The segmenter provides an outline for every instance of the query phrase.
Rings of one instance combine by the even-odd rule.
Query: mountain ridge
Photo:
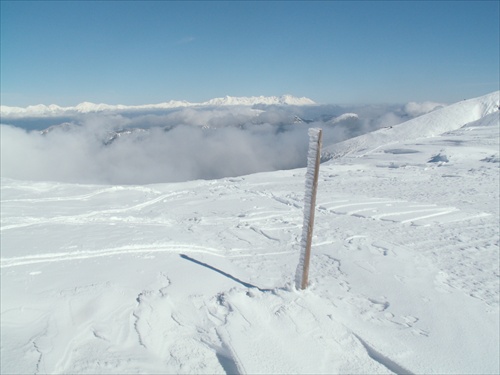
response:
[[[435,110],[394,126],[389,126],[331,145],[327,146],[323,149],[323,153],[331,158],[340,158],[346,155],[362,151],[365,155],[374,151],[384,145],[401,143],[411,139],[426,138],[438,136],[447,132],[456,130],[468,124],[499,111],[500,107],[500,90],[489,94],[455,103]]]
[[[186,107],[221,106],[242,106],[265,105],[293,105],[297,106],[312,105],[316,105],[316,102],[306,97],[297,97],[287,94],[280,96],[261,96],[239,97],[228,96],[211,99],[201,103],[175,100],[155,104],[135,105],[126,106],[121,104],[115,105],[111,105],[103,103],[94,103],[85,101],[74,106],[64,107],[55,104],[47,105],[41,104],[24,107],[19,107],[0,105],[0,112],[1,116],[14,117],[51,116],[63,115],[67,113],[86,113],[112,111],[137,111],[155,109],[170,109]]]

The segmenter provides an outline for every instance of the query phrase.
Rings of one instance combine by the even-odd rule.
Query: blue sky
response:
[[[499,1],[300,1],[256,2],[84,1],[5,1],[1,0],[1,105],[24,106],[42,103],[69,106],[85,101],[132,105],[156,103],[172,100],[204,101],[215,97],[289,94],[308,97],[320,103],[352,104],[383,103],[400,103],[429,100],[449,103],[499,90],[500,50]]]

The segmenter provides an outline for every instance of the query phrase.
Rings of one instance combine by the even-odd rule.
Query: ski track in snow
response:
[[[165,200],[173,195],[178,195],[183,193],[174,193],[172,194],[165,194],[158,197],[136,205],[129,207],[96,211],[92,211],[84,214],[76,215],[58,216],[46,219],[32,218],[27,218],[28,222],[9,225],[3,225],[0,229],[2,231],[35,225],[52,224],[64,223],[65,224],[77,224],[86,223],[90,221],[109,220],[109,218],[105,215],[124,213],[141,210],[157,203]],[[79,197],[80,198],[72,197],[68,199],[62,198],[60,199],[52,198],[48,200],[43,199],[37,200],[20,200],[24,202],[34,203],[73,200],[85,200],[98,194],[90,195],[86,195],[85,198]],[[15,199],[11,202],[17,202]]]
[[[351,203],[344,203],[337,205],[332,202],[321,205],[317,208],[321,211],[327,211],[342,215],[348,215],[396,222],[400,222],[404,224],[409,223],[413,225],[425,225],[440,224],[473,219],[490,215],[486,213],[474,213],[472,214],[464,212],[455,207],[443,207],[433,204],[421,204],[410,202],[376,199],[361,202]]]
[[[3,258],[1,260],[0,268],[5,268],[40,263],[45,263],[80,260],[121,255],[145,254],[164,253],[173,253],[178,254],[182,252],[195,253],[205,253],[213,256],[229,258],[247,257],[251,256],[245,251],[234,249],[232,253],[228,255],[223,253],[218,249],[192,245],[186,245],[178,244],[178,245],[139,247],[128,247],[114,248],[90,251],[83,251],[59,253],[37,254],[39,255],[21,257]],[[287,251],[283,252],[268,252],[264,254],[256,254],[252,256],[263,256],[291,254],[292,252]]]
[[[468,214],[452,207],[440,207],[434,204],[430,205],[424,205],[401,201],[378,199],[373,199],[349,204],[348,200],[332,201],[318,205],[319,213],[345,215],[418,225],[440,224],[488,216],[486,213]],[[168,252],[178,253],[185,251],[196,253],[205,253],[217,256],[237,257],[233,250],[230,255],[220,249],[211,247],[181,244],[160,244],[128,246],[101,249],[39,254],[28,256],[5,258],[1,258],[0,268],[40,263],[87,259],[117,255],[136,254],[148,254]],[[110,219],[109,214],[121,214],[139,211],[159,203],[168,203],[174,201],[175,196],[183,196],[182,192],[181,193],[163,194],[158,197],[130,207],[95,211],[83,215],[65,216],[39,220],[26,218],[28,222],[2,226],[2,230],[20,229],[32,225],[55,224],[60,223],[64,225],[84,225],[90,222],[99,222],[120,221],[115,215]],[[241,219],[240,224],[246,225],[248,229],[273,242],[281,243],[280,239],[266,232],[286,229],[294,230],[300,226],[299,219],[300,212],[296,212],[294,224],[290,225],[285,220],[285,212],[275,211],[266,211],[252,214],[250,218],[245,215],[240,215]],[[165,225],[167,222],[148,222],[138,217],[134,218],[127,217],[127,222],[151,225]],[[284,199],[279,199],[273,194],[271,199],[289,205],[288,200]],[[276,220],[288,224],[283,227],[276,227]],[[289,254],[289,251],[272,252],[272,254]],[[50,202],[59,202],[67,200],[51,198]],[[248,244],[252,244],[247,240],[233,233],[237,237]],[[261,223],[260,227],[255,226],[248,223]],[[86,199],[93,195],[89,194],[79,199]],[[30,200],[30,204],[35,204],[37,200]],[[260,194],[268,199],[270,195]],[[241,251],[241,256],[245,256],[245,251]],[[262,224],[270,221],[271,225]],[[15,201],[4,201],[15,204]],[[78,199],[72,196],[72,200]],[[271,255],[267,253],[259,255]],[[295,208],[301,208],[291,205]]]

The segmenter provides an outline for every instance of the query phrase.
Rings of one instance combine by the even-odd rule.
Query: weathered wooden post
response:
[[[320,163],[322,135],[322,129],[318,128],[312,128],[308,130],[309,138],[309,147],[307,159],[307,168],[305,186],[304,209],[304,216],[299,263],[296,271],[295,284],[297,289],[305,289],[308,284],[309,267],[311,254],[311,248],[313,232],[315,207],[318,180]]]

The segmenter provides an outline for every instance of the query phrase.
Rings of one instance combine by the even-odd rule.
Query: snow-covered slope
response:
[[[23,117],[46,116],[58,116],[70,113],[88,113],[110,111],[135,111],[161,109],[168,109],[184,107],[215,106],[224,106],[231,105],[250,106],[258,104],[269,105],[294,105],[299,106],[316,104],[311,99],[304,97],[295,97],[290,95],[264,97],[266,96],[241,97],[234,97],[228,96],[221,98],[215,98],[205,102],[199,103],[194,103],[186,101],[172,101],[156,104],[151,104],[134,106],[99,104],[88,102],[84,102],[72,107],[62,107],[54,104],[46,106],[42,104],[30,106],[23,108],[22,107],[0,106],[0,115],[4,117]]]
[[[342,156],[349,153],[363,151],[363,154],[368,153],[380,146],[392,143],[395,144],[407,140],[431,137],[439,135],[449,131],[455,130],[469,123],[482,118],[490,114],[496,114],[498,117],[499,110],[500,92],[498,91],[481,97],[462,101],[428,113],[411,120],[398,125],[385,128],[327,147],[324,152],[336,157]]]
[[[302,225],[305,169],[255,174],[236,178],[171,184],[112,186],[20,181],[1,179],[1,373],[205,373],[209,374],[300,373],[350,374],[405,373],[499,374],[499,361],[499,138],[498,93],[438,110],[413,122],[375,133],[361,143],[346,143],[341,156],[321,165],[310,274],[310,288],[300,292],[293,287],[294,272],[299,260],[299,244]],[[399,137],[387,136],[391,130]]]

